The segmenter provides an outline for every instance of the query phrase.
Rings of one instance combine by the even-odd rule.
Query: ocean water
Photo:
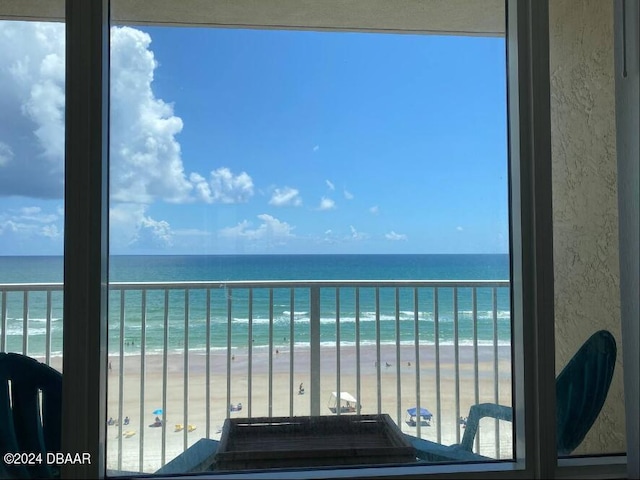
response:
[[[248,290],[233,290],[221,287],[208,290],[204,289],[190,290],[187,298],[184,288],[172,291],[165,297],[164,291],[150,291],[146,293],[144,309],[141,290],[121,292],[112,288],[109,299],[109,352],[118,354],[122,340],[125,355],[140,353],[144,318],[144,343],[146,353],[162,351],[165,347],[172,351],[184,351],[186,342],[190,351],[233,348],[268,348],[270,338],[277,349],[309,344],[310,309],[308,289],[253,289],[250,312]],[[113,256],[110,260],[110,282],[169,282],[194,281],[279,280],[509,280],[509,256],[497,255],[265,255],[189,256]],[[323,345],[335,345],[338,337],[341,345],[354,344],[358,335],[362,344],[415,342],[416,326],[414,303],[418,305],[418,335],[421,343],[434,343],[437,324],[440,344],[453,344],[457,335],[459,344],[471,344],[476,331],[480,344],[491,345],[496,334],[500,344],[509,344],[511,335],[510,288],[497,288],[495,299],[491,288],[479,288],[476,300],[477,322],[474,324],[472,293],[471,288],[458,288],[455,302],[453,288],[440,288],[436,303],[433,288],[420,288],[415,292],[413,288],[379,289],[379,325],[376,314],[376,292],[374,288],[364,287],[359,290],[359,308],[356,308],[356,294],[353,288],[341,288],[338,301],[335,288],[322,288],[320,294],[320,338]],[[47,321],[51,323],[51,350],[54,355],[62,352],[62,294],[54,291],[51,297],[51,319],[47,319],[47,298],[45,293],[31,293],[25,310],[24,294],[8,292],[2,308],[6,315],[6,350],[23,351],[26,315],[27,354],[41,356],[45,351]],[[63,278],[63,257],[35,257],[0,257],[0,283],[38,283],[61,282]],[[210,344],[206,342],[206,328],[210,328]]]

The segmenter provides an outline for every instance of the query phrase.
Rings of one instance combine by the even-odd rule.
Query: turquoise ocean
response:
[[[147,291],[144,310],[141,290],[122,291],[112,287],[109,299],[109,352],[119,354],[121,344],[126,355],[139,353],[143,342],[146,353],[162,352],[166,338],[168,351],[185,351],[185,329],[188,350],[203,353],[207,348],[219,350],[248,348],[250,340],[254,349],[268,348],[270,337],[275,347],[284,350],[292,345],[303,346],[309,343],[309,294],[307,289],[289,288],[257,289],[253,290],[251,316],[248,307],[249,290],[230,290],[223,286],[214,288],[190,290],[187,298],[184,289],[171,290],[165,299],[165,291]],[[219,255],[159,256],[111,256],[109,267],[109,282],[147,282],[289,280],[509,280],[509,256],[505,254],[461,255],[364,255]],[[339,335],[340,345],[354,344],[358,334],[361,344],[390,343],[413,343],[415,338],[414,288],[380,289],[378,300],[380,308],[378,329],[375,308],[376,296],[374,287],[362,287],[359,292],[359,306],[356,310],[355,288],[342,288],[337,306],[335,288],[323,288],[320,293],[321,343],[334,346]],[[460,287],[454,303],[454,288],[439,288],[436,313],[433,288],[418,288],[418,332],[420,343],[433,344],[437,322],[440,344],[453,344],[457,336],[459,345],[472,344],[475,330],[480,344],[492,345],[496,335],[499,344],[509,344],[511,336],[510,289],[478,288],[476,301],[477,325],[473,321],[472,289]],[[50,349],[52,356],[62,353],[62,292],[51,293],[51,316],[47,318],[47,295],[43,292],[30,293],[26,311],[23,292],[7,292],[0,301],[5,317],[3,334],[7,351],[23,351],[26,342],[28,355],[45,354],[47,323],[51,330]],[[0,283],[54,283],[63,281],[63,258],[51,256],[0,257]],[[24,343],[25,311],[28,317],[27,339]],[[273,311],[269,309],[269,296],[273,295]],[[207,327],[210,331],[209,345],[206,340]],[[228,317],[232,320],[229,339]]]

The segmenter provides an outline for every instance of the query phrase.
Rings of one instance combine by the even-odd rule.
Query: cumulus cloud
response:
[[[16,239],[23,238],[32,238],[43,237],[53,239],[61,237],[61,231],[63,227],[63,217],[57,213],[44,211],[41,207],[33,206],[27,206],[16,209],[10,209],[0,213],[0,236],[11,234],[15,235]]]
[[[196,198],[207,203],[219,203],[230,204],[243,203],[247,202],[254,193],[254,186],[252,178],[245,172],[235,175],[228,167],[222,167],[210,172],[209,180],[196,173],[190,174],[190,179],[194,187]]]
[[[299,191],[296,189],[288,187],[281,188],[283,189],[276,188],[273,193],[271,198],[268,203],[275,206],[299,206],[303,203],[299,195]]]
[[[0,44],[11,47],[0,49],[0,108],[4,121],[0,122],[0,195],[18,195],[42,198],[63,198],[64,118],[64,24],[7,21],[0,23]]]
[[[143,204],[133,203],[120,203],[110,207],[110,244],[117,248],[125,246],[145,246],[152,245],[158,247],[169,247],[173,245],[173,232],[169,223],[163,220],[158,220],[154,219],[148,215],[148,206]]]
[[[287,239],[294,237],[293,231],[294,227],[268,214],[261,214],[256,217],[262,222],[256,228],[252,228],[251,222],[244,220],[235,226],[222,229],[218,232],[220,236],[229,238],[265,241],[269,244],[282,244]]]
[[[192,186],[185,175],[180,146],[175,137],[182,131],[183,125],[182,119],[174,115],[173,106],[155,96],[152,87],[157,62],[151,49],[151,37],[142,31],[128,27],[114,27],[111,31],[111,173],[111,184],[112,200],[123,202],[150,203],[157,199],[173,202],[184,202],[189,200]]]
[[[325,180],[327,186],[331,191],[335,190],[335,187],[333,183],[329,180]]]
[[[18,195],[36,198],[63,198],[65,74],[65,30],[63,24],[31,22],[0,22],[0,43],[11,46],[0,51],[0,88],[3,93],[0,103],[0,110],[7,121],[0,123],[0,195]],[[112,27],[111,32],[111,120],[110,145],[112,201],[150,203],[158,199],[170,202],[182,202],[191,200],[190,194],[193,187],[185,175],[179,144],[175,137],[183,128],[182,120],[174,114],[172,105],[156,97],[151,87],[157,63],[150,48],[151,39],[148,34],[130,27]]]
[[[336,208],[335,201],[331,199],[323,196],[317,209],[323,211],[335,209]]]
[[[385,234],[385,238],[389,240],[396,241],[402,241],[407,240],[407,236],[404,234],[399,234],[392,230],[389,233]]]

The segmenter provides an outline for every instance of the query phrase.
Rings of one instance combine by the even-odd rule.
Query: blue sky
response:
[[[112,30],[111,252],[116,254],[341,253],[502,253],[508,251],[505,69],[504,38],[214,29],[154,28],[123,28]],[[18,121],[6,115],[0,125],[0,251],[4,254],[61,254],[63,228],[61,189],[64,88],[64,30],[50,26],[0,22],[0,42],[25,43],[18,51],[0,53],[0,85],[13,97],[0,102]]]

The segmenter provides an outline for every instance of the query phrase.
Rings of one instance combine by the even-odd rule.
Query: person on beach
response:
[[[299,390],[298,393],[299,395],[303,395],[304,393],[304,389],[302,381],[299,386]]]

